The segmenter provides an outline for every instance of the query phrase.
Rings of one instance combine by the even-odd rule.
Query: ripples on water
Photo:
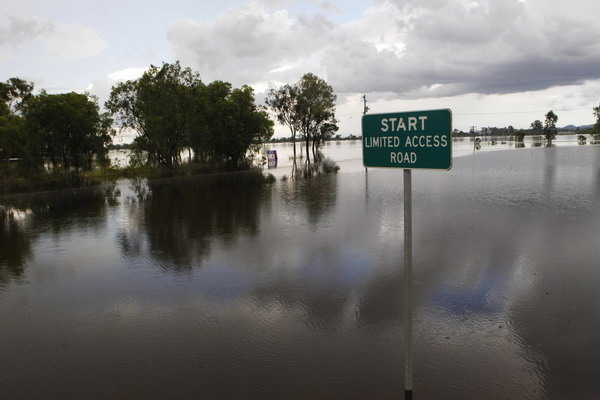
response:
[[[280,181],[264,187],[248,173],[150,181],[121,181],[101,188],[4,198],[0,210],[0,366],[0,398],[357,399],[395,399],[403,397],[403,371],[402,180],[400,171],[370,169],[366,174],[352,149],[340,149],[341,173],[305,181]],[[464,152],[449,172],[421,171],[413,172],[415,345],[414,382],[416,398],[505,399],[594,399],[600,391],[596,368],[600,353],[598,248],[594,239],[600,235],[600,147],[582,146],[494,152]]]

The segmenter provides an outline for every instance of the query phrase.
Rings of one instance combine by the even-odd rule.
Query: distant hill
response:
[[[572,125],[568,125],[564,127],[560,128],[558,128],[558,130],[565,131],[574,131],[578,129],[583,130],[592,128],[594,126],[593,124],[589,124],[589,125],[576,126]]]

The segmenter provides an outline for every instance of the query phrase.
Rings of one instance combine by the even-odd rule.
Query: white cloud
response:
[[[288,10],[267,11],[258,2],[227,10],[212,22],[198,22],[191,19],[180,20],[169,27],[167,35],[173,47],[176,59],[198,71],[205,81],[220,79],[229,81],[236,85],[256,83],[257,100],[265,96],[262,91],[278,82],[294,82],[307,72],[312,72],[327,79],[338,95],[338,112],[342,134],[360,134],[360,116],[363,106],[356,94],[368,94],[373,111],[446,107],[457,109],[455,118],[458,129],[468,129],[469,125],[527,127],[532,120],[544,116],[513,112],[521,110],[564,110],[558,115],[564,123],[588,123],[588,107],[600,80],[600,28],[591,12],[596,3],[590,0],[575,0],[550,6],[543,0],[397,0],[371,0],[371,6],[349,22],[335,23],[323,14],[328,8],[313,9],[312,14],[293,14],[291,2],[282,1]],[[277,6],[277,1],[262,1],[270,7]]]
[[[367,1],[317,0],[305,1],[293,0],[228,0],[213,8],[210,14],[195,12],[192,8],[168,6],[171,13],[157,7],[137,21],[138,25],[123,23],[115,25],[115,15],[95,18],[93,27],[84,25],[90,9],[83,7],[70,13],[57,13],[55,7],[21,7],[29,16],[0,16],[0,72],[6,77],[17,75],[31,77],[41,89],[80,90],[92,82],[90,91],[104,101],[116,81],[138,78],[144,68],[128,68],[116,71],[124,65],[144,66],[177,60],[199,72],[205,83],[220,78],[238,87],[243,84],[255,86],[257,103],[261,103],[268,88],[298,80],[307,71],[327,79],[338,95],[338,114],[360,114],[362,110],[361,95],[367,94],[373,110],[441,106],[468,110],[491,109],[527,108],[527,102],[535,103],[535,109],[597,105],[598,83],[600,79],[600,25],[596,21],[597,0],[573,0],[549,4],[544,0],[371,0]],[[500,119],[492,114],[485,116],[470,114],[464,123],[482,126]],[[153,38],[142,46],[152,56],[136,57],[131,50],[140,48],[140,37]],[[88,58],[103,51],[109,55],[99,64]],[[162,31],[172,47],[158,47]],[[116,39],[109,47],[99,30]],[[587,123],[589,111],[583,110],[581,123]],[[509,114],[510,123],[517,119],[526,119]],[[219,8],[224,11],[214,18],[214,12]],[[564,111],[558,118],[568,118]]]
[[[295,79],[308,68],[314,69],[319,66],[314,57],[320,46],[328,41],[321,40],[332,29],[328,22],[320,17],[291,19],[285,9],[268,14],[261,5],[250,3],[244,6],[230,10],[211,22],[201,23],[188,19],[180,20],[169,27],[167,34],[175,52],[175,58],[199,71],[203,80],[210,81],[217,79],[229,81],[237,86],[265,80],[284,80]]]
[[[107,43],[103,40],[101,36],[91,28],[77,24],[54,24],[47,34],[40,38],[45,43],[47,53],[52,57],[60,59],[70,60],[90,57],[98,54],[108,47]]]
[[[239,84],[270,80],[294,81],[304,73],[310,71],[327,77],[336,90],[344,92],[392,92],[399,96],[411,98],[455,95],[469,93],[514,93],[526,90],[539,90],[559,85],[575,84],[600,77],[600,43],[596,39],[600,34],[600,25],[585,15],[584,0],[577,1],[579,13],[563,7],[559,12],[540,1],[478,1],[406,0],[397,2],[377,1],[355,21],[336,25],[319,13],[293,18],[284,10],[269,13],[255,2],[229,10],[210,23],[201,23],[188,19],[173,24],[168,31],[168,37],[175,51],[176,58],[198,70],[204,78],[227,80]]]
[[[0,18],[0,51],[13,55],[17,53],[16,49],[29,42],[39,40],[44,46],[45,53],[52,58],[64,60],[71,60],[85,58],[98,54],[109,46],[96,31],[84,25],[69,23],[59,23],[39,18],[8,15]]]
[[[94,79],[88,86],[86,90],[91,94],[98,97],[100,106],[103,106],[104,102],[109,99],[111,90],[113,86],[120,82],[128,80],[134,80],[142,76],[142,75],[146,70],[146,68],[131,67],[123,69],[108,74],[105,78]]]
[[[148,68],[142,68],[130,67],[108,74],[108,78],[114,81],[119,81],[134,80],[142,76],[147,69]]]

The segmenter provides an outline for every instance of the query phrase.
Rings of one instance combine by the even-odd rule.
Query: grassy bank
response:
[[[224,164],[198,164],[190,163],[171,168],[139,166],[114,167],[110,166],[88,171],[77,172],[73,171],[36,172],[23,170],[16,168],[7,168],[0,170],[0,195],[58,190],[91,186],[97,185],[108,182],[113,182],[119,179],[145,178],[150,179],[228,172],[254,170],[263,175],[262,170],[249,166],[235,166]],[[264,176],[265,180],[270,180],[272,176]]]

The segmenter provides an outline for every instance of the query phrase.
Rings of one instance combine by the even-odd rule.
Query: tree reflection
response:
[[[200,265],[210,252],[213,241],[217,236],[223,245],[229,246],[241,231],[254,236],[260,227],[258,211],[265,193],[265,178],[259,173],[237,173],[197,177],[188,177],[157,181],[149,181],[146,185],[133,185],[139,204],[139,213],[131,213],[133,220],[129,229],[120,233],[118,239],[122,254],[128,258],[140,256],[145,251],[166,270],[177,272],[189,271],[196,265]]]
[[[26,261],[31,255],[31,241],[29,236],[24,234],[22,227],[20,226],[19,219],[14,210],[4,207],[0,207],[0,242],[1,246],[0,257],[0,287],[7,285],[11,280],[20,278],[23,274],[25,269]]]
[[[47,193],[29,194],[13,198],[4,203],[11,208],[22,210],[27,210],[28,216],[27,220],[32,230],[50,231],[56,234],[75,228],[95,228],[104,223],[104,219],[107,208],[116,203],[120,194],[113,184],[98,187]]]
[[[5,198],[0,206],[0,285],[7,285],[10,281],[20,279],[25,272],[28,260],[32,257],[32,250],[33,244],[38,237],[48,233],[58,236],[73,229],[97,229],[105,223],[106,209],[116,204],[119,193],[112,184],[98,187],[47,193],[27,194]]]
[[[321,175],[310,179],[296,180],[288,180],[282,194],[287,203],[293,203],[298,202],[302,204],[306,210],[308,219],[311,225],[315,225],[330,212],[336,204],[337,196],[337,176],[331,175]]]
[[[544,191],[546,195],[550,195],[554,189],[556,178],[557,161],[556,154],[556,148],[552,148],[543,153],[544,157],[544,173],[543,177]]]

